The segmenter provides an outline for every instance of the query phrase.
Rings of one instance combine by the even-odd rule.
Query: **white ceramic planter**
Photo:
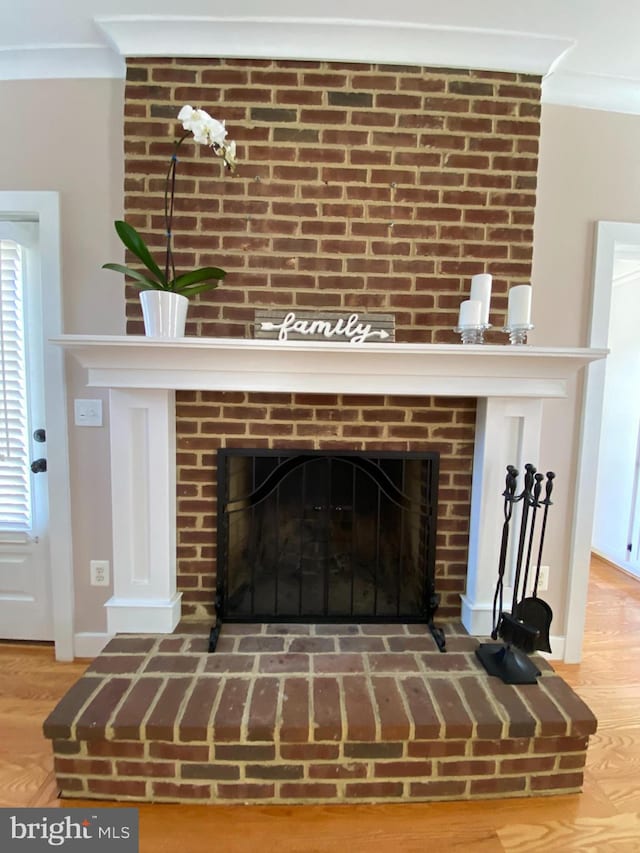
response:
[[[141,290],[140,297],[144,320],[145,332],[148,337],[171,338],[184,337],[187,311],[189,302],[188,298],[180,294],[172,292],[159,290]]]

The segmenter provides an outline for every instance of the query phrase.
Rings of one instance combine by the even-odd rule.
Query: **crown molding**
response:
[[[30,45],[20,48],[0,49],[0,80],[63,78],[125,78],[127,56],[227,57],[415,65],[523,73],[542,76],[542,103],[634,114],[640,114],[640,80],[565,71],[562,65],[575,44],[572,39],[501,30],[427,25],[413,21],[366,20],[290,17],[266,17],[125,15],[94,18],[106,44],[74,44]]]
[[[37,45],[20,48],[0,49],[0,80],[18,80],[68,78],[109,78],[124,79],[126,70],[125,60],[110,47],[102,45],[89,45],[60,44],[56,45]]]
[[[557,71],[542,80],[542,99],[544,103],[640,115],[640,80],[582,73]]]
[[[412,21],[366,20],[288,17],[235,17],[223,16],[191,17],[181,16],[128,15],[96,18],[95,22],[122,56],[236,57],[420,65],[506,71],[543,75],[575,44],[570,39],[488,29],[434,26]]]

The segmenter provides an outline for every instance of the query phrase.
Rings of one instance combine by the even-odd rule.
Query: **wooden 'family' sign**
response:
[[[273,311],[265,310],[255,312],[255,337],[281,340],[347,341],[354,344],[370,342],[393,342],[395,338],[394,314],[375,314],[302,311]]]

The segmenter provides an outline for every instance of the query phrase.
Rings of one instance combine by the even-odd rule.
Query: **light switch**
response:
[[[74,399],[74,421],[76,426],[99,427],[103,426],[102,409],[102,400]]]

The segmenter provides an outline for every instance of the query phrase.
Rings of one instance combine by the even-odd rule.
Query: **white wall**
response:
[[[2,155],[0,159],[0,188],[4,190],[52,190],[61,193],[62,265],[64,333],[124,334],[123,285],[121,278],[100,269],[102,263],[122,257],[122,247],[114,231],[113,220],[122,216],[123,159],[122,80],[46,80],[0,82],[0,113],[3,117]],[[88,586],[88,563],[91,558],[111,559],[109,457],[107,428],[74,428],[71,408],[69,412],[72,521],[75,585],[75,631],[103,631],[107,627],[103,604],[110,590]],[[107,397],[101,392],[86,389],[84,373],[70,357],[67,362],[68,397]]]
[[[560,344],[570,346],[586,345],[588,337],[592,266],[596,221],[601,220],[640,223],[640,116],[549,105],[542,107],[538,195],[534,236],[533,283],[533,318],[536,328],[531,337],[531,343],[543,345]]]
[[[587,346],[591,311],[592,269],[596,221],[603,220],[640,223],[640,116],[548,105],[542,108],[540,160],[532,274],[533,292],[533,322],[537,326],[530,339],[531,343],[545,345]],[[579,415],[582,403],[582,378],[572,386],[567,401],[545,402],[545,422],[540,464],[557,472],[555,504],[549,516],[548,541],[545,547],[545,561],[551,568],[550,591],[544,595],[554,610],[553,634],[565,634],[567,626],[566,614],[568,592],[576,600],[575,583],[568,575],[571,535],[569,509],[576,493],[576,456],[579,438]],[[595,493],[595,470],[592,482],[582,485],[588,502]],[[589,567],[587,558],[576,569],[586,579]],[[572,613],[571,618],[580,622],[580,617]]]

